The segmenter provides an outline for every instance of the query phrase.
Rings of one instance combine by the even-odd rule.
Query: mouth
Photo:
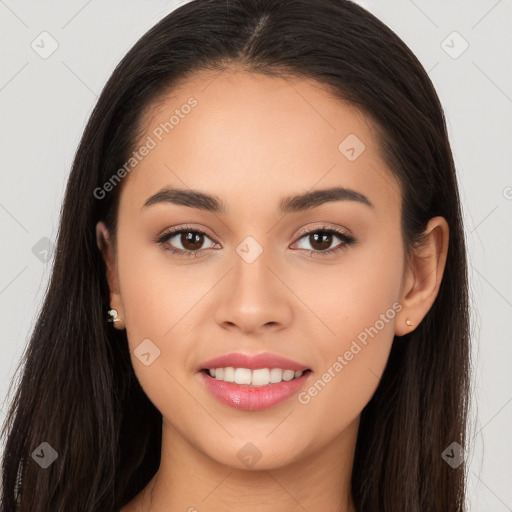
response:
[[[300,391],[310,379],[313,370],[302,364],[277,354],[267,352],[255,354],[246,354],[239,352],[224,355],[205,362],[196,369],[202,383],[211,394],[222,403],[238,409],[249,411],[257,411],[271,408],[285,401]]]
[[[312,374],[310,369],[293,371],[279,368],[260,368],[254,369],[227,367],[203,369],[197,373],[206,389],[210,393],[221,403],[236,409],[246,411],[263,411],[284,403],[306,386]]]

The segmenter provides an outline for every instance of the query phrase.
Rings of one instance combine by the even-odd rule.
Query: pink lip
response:
[[[252,355],[248,355],[241,353],[230,353],[207,361],[198,368],[199,371],[205,369],[232,367],[237,368],[257,369],[266,368],[280,368],[284,370],[304,371],[309,367],[275,354],[269,353],[263,353]]]
[[[200,371],[199,375],[208,390],[221,402],[238,409],[250,411],[264,410],[275,406],[297,393],[307,382],[312,372],[307,372],[300,377],[274,384],[263,386],[240,385],[235,383],[230,383],[213,378],[206,371]]]

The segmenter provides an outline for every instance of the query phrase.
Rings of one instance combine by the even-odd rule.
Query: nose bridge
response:
[[[247,312],[256,308],[261,309],[265,303],[269,304],[272,295],[275,293],[275,277],[272,273],[269,268],[272,264],[271,252],[269,248],[265,248],[261,245],[252,237],[247,237],[236,249],[236,257],[234,258],[233,287],[233,297],[243,309],[245,307]]]
[[[243,241],[236,249],[236,255],[234,258],[234,266],[233,273],[234,289],[243,297],[248,297],[262,294],[268,296],[271,292],[272,285],[271,280],[275,278],[269,268],[272,264],[272,257],[268,248],[264,250],[260,245],[256,246],[254,241]]]

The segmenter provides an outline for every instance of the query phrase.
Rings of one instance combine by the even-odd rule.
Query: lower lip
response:
[[[261,386],[240,385],[235,383],[231,383],[215,379],[205,372],[201,370],[200,374],[208,390],[218,399],[222,402],[236,409],[255,411],[268,409],[277,405],[299,392],[312,372],[308,371],[300,377],[278,383]]]

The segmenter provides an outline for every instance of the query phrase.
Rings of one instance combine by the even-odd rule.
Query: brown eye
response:
[[[332,228],[325,228],[321,227],[303,233],[299,240],[298,244],[302,244],[304,240],[309,244],[311,248],[298,246],[301,249],[308,250],[312,256],[319,256],[330,255],[344,249],[349,245],[355,242],[355,238],[339,230]],[[342,242],[331,248],[331,247],[336,238]]]
[[[315,250],[319,250],[321,251],[329,249],[332,243],[333,236],[329,233],[321,231],[320,231],[307,235],[309,236],[309,240],[312,246]]]
[[[177,254],[185,256],[194,256],[195,254],[203,249],[212,248],[215,244],[203,231],[190,228],[183,228],[181,229],[174,229],[161,235],[156,241],[164,247],[165,249]],[[210,239],[211,243],[210,247],[203,247],[206,241]]]
[[[200,249],[204,241],[204,234],[199,232],[191,231],[181,231],[180,241],[184,249],[192,251]]]

